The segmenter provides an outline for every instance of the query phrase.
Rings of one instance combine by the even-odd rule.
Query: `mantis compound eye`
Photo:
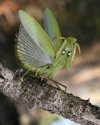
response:
[[[66,52],[66,50],[63,50],[62,53],[63,56]]]
[[[71,56],[72,52],[70,51],[68,51],[67,55],[70,56]]]

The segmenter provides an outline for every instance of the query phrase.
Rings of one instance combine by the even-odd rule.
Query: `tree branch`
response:
[[[64,117],[64,118],[68,118],[83,125],[100,125],[100,108],[91,104],[90,104],[89,100],[83,100],[78,97],[73,96],[73,95],[63,91],[48,84],[46,84],[46,81],[41,81],[40,79],[30,76],[25,76],[24,80],[22,82],[19,77],[14,77],[14,73],[10,70],[0,65],[0,91],[7,95],[9,97],[16,102],[21,103],[25,105],[29,108],[34,108],[34,109],[38,108],[42,108],[47,110],[51,112],[51,113],[55,113],[60,115]]]

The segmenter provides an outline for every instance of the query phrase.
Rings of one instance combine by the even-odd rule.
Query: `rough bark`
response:
[[[40,79],[30,76],[25,76],[22,82],[20,79],[20,74],[19,77],[14,77],[15,73],[8,69],[0,65],[0,91],[7,95],[7,96],[13,100],[17,103],[20,103],[25,105],[29,108],[33,108],[34,109],[38,108],[42,108],[47,110],[51,112],[51,113],[55,113],[60,115],[64,117],[65,118],[69,118],[69,119],[81,124],[82,125],[100,125],[100,108],[90,103],[89,100],[82,100],[81,98],[73,96],[73,95],[66,92],[60,89],[50,85],[51,84],[46,84],[46,81],[41,81]]]

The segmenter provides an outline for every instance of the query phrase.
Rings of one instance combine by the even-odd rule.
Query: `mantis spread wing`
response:
[[[22,24],[23,24],[24,29],[26,30],[28,34],[38,46],[40,46],[43,51],[49,55],[47,56],[54,57],[55,55],[55,51],[51,41],[46,33],[42,28],[38,22],[28,14],[25,12],[21,10],[19,12],[19,16]]]
[[[31,68],[31,66],[35,65],[33,64],[38,64],[38,66],[43,66],[47,64],[52,64],[52,63],[55,53],[54,49],[51,42],[49,38],[45,32],[35,19],[34,19],[28,15],[28,14],[23,11],[21,11],[20,10],[19,15],[21,22],[21,24],[19,30],[18,40],[17,47],[17,53],[19,58],[23,65],[25,65],[26,68]],[[43,42],[45,43],[42,43]]]
[[[57,37],[61,36],[60,30],[56,19],[54,15],[50,9],[48,8],[46,8],[44,14],[44,26],[45,30],[49,36],[51,40],[52,42],[53,40],[53,44],[56,51],[58,50],[62,43],[62,40],[57,38]]]

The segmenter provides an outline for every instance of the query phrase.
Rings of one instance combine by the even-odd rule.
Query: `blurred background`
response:
[[[80,97],[84,99],[89,99],[90,97],[90,102],[93,104],[100,106],[100,1],[98,0],[46,0],[0,0],[0,63],[1,63],[9,68],[13,70],[15,70],[20,66],[16,58],[16,53],[15,49],[16,43],[16,37],[18,33],[19,23],[20,23],[18,15],[19,8],[27,11],[28,12],[43,25],[43,13],[45,8],[48,7],[52,10],[56,17],[58,21],[61,30],[62,36],[66,37],[69,36],[73,36],[77,38],[81,48],[82,53],[77,57],[75,61],[71,70],[67,71],[63,70],[58,73],[56,77],[56,79],[60,82],[64,84],[67,84],[68,89],[67,90],[68,92]]]

